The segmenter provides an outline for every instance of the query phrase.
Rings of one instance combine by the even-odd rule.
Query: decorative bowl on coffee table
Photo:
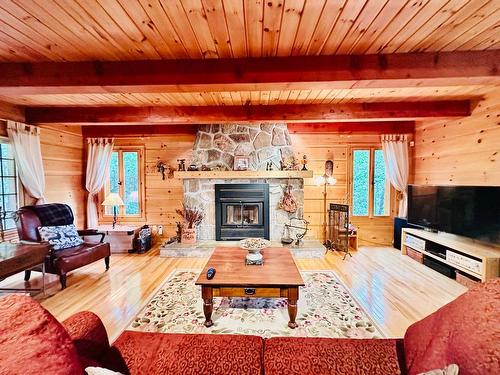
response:
[[[259,238],[248,238],[240,241],[240,248],[247,250],[249,252],[246,256],[245,261],[247,265],[263,265],[263,257],[260,251],[270,246],[270,242],[267,240]]]

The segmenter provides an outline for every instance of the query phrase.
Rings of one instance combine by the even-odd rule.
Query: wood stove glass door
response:
[[[263,204],[260,202],[256,203],[223,203],[222,218],[222,226],[251,226],[256,225],[260,226],[263,225]]]

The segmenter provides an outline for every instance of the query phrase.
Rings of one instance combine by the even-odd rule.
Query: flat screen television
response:
[[[500,244],[500,187],[478,186],[446,186],[408,185],[408,223],[431,229],[468,237],[489,243]]]

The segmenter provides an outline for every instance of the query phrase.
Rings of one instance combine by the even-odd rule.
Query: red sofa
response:
[[[166,334],[125,331],[111,347],[105,329],[99,318],[91,312],[81,312],[60,323],[38,303],[26,296],[12,295],[0,299],[0,374],[49,374],[56,375],[81,374],[87,366],[100,366],[127,374],[172,374],[176,375],[231,374],[416,374],[453,363],[460,365],[460,375],[477,374],[500,374],[500,278],[476,287],[426,318],[410,326],[403,339],[357,340],[353,339],[299,338],[278,337],[264,340],[260,337],[240,335]]]

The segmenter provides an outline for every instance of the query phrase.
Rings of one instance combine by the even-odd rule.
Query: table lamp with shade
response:
[[[327,234],[327,186],[336,184],[336,180],[333,176],[333,172],[334,164],[332,160],[327,160],[325,163],[325,171],[323,175],[316,176],[314,180],[317,186],[323,186],[323,242],[327,241],[326,240]]]
[[[124,206],[124,203],[122,199],[119,195],[118,193],[111,193],[106,196],[106,197],[103,203],[101,204],[104,206],[112,206],[113,208],[113,222],[112,227],[114,230],[117,220],[117,206]]]

